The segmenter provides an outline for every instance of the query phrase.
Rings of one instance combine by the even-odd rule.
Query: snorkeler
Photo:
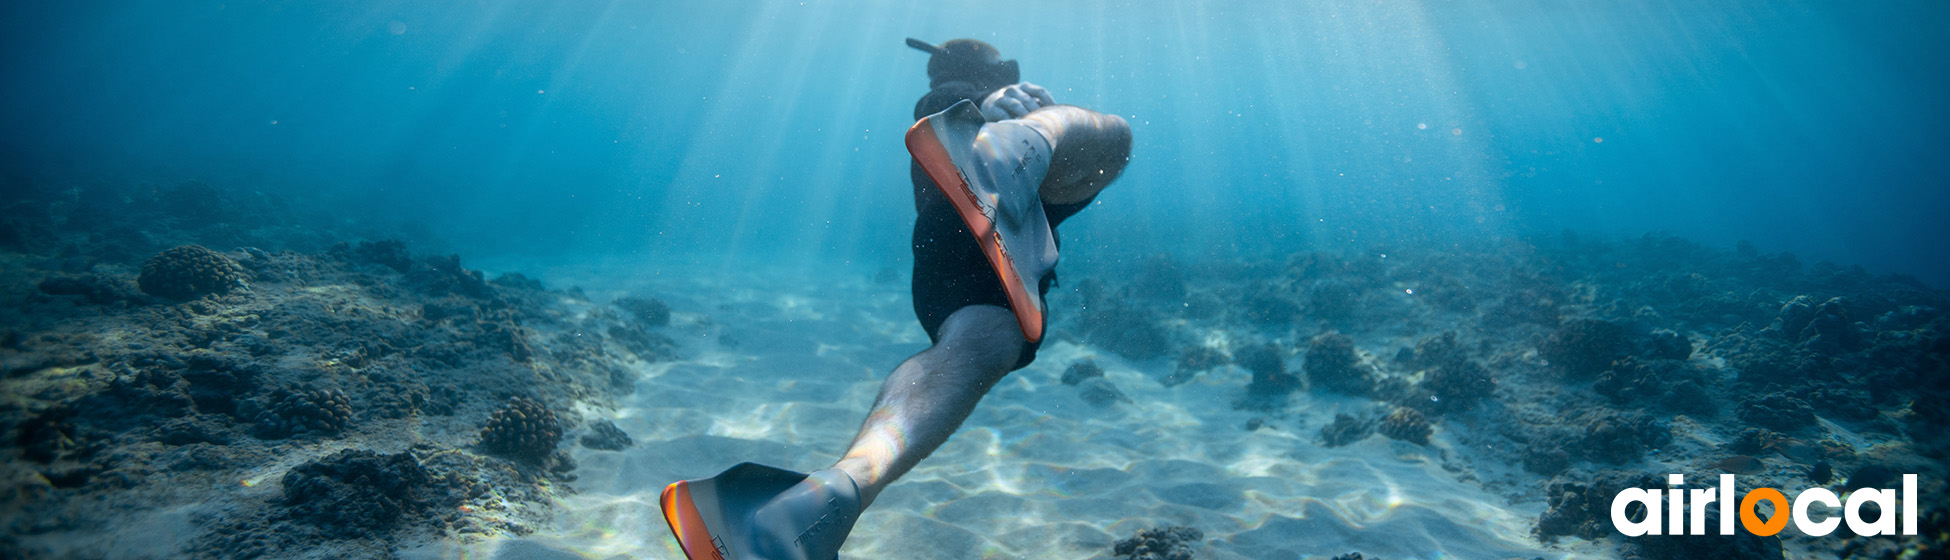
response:
[[[1085,207],[1124,170],[1131,147],[1131,131],[1123,118],[1056,103],[1045,88],[1021,81],[1016,61],[1002,59],[993,45],[962,38],[938,46],[908,38],[907,45],[931,54],[927,69],[932,90],[918,102],[906,142],[915,162],[912,169],[917,218],[911,239],[915,262],[912,290],[915,314],[934,344],[891,371],[846,455],[831,468],[807,474],[742,462],[713,478],[672,483],[663,492],[660,504],[671,529],[689,559],[833,560],[860,514],[884,489],[944,443],[987,392],[1008,373],[1032,363],[1043,338],[1046,315],[1043,297],[1055,282],[1056,226]]]

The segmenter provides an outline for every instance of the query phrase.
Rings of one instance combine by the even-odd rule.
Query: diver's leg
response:
[[[952,313],[940,327],[938,343],[902,362],[886,379],[871,410],[845,456],[834,467],[850,474],[859,488],[863,509],[886,487],[928,456],[955,432],[990,388],[1006,375],[1016,363],[1025,343],[1011,310],[993,305],[970,305]]]
[[[1037,110],[1017,121],[1037,130],[1051,141],[1053,155],[1049,171],[1039,189],[1040,198],[1047,205],[1072,204],[1088,200],[1117,178],[1128,161],[1132,143],[1131,128],[1123,118],[1068,105],[1056,105]]]

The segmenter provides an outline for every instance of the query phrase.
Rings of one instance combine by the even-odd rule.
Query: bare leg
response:
[[[1040,187],[1039,194],[1045,204],[1070,204],[1089,200],[1119,176],[1129,159],[1132,142],[1130,126],[1123,118],[1068,105],[1055,105],[1040,109],[1018,120],[1022,124],[1038,130],[1051,141],[1053,153],[1050,169]]]
[[[884,382],[874,405],[845,456],[834,466],[850,475],[860,489],[862,508],[870,504],[886,486],[903,475],[945,442],[971,413],[982,397],[1014,367],[1025,343],[1011,310],[991,305],[973,305],[952,313],[941,326],[939,342],[901,363]]]

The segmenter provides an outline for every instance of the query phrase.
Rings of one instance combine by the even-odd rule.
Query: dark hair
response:
[[[983,41],[972,39],[954,39],[937,46],[910,37],[907,41],[908,46],[931,54],[927,69],[932,88],[955,81],[969,82],[980,88],[990,89],[1020,82],[1019,68],[1015,60],[1003,60],[995,47]]]

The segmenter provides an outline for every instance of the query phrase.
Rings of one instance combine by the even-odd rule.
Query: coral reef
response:
[[[1360,362],[1351,337],[1337,333],[1326,333],[1313,338],[1305,355],[1303,369],[1312,388],[1319,390],[1356,396],[1368,396],[1375,392],[1376,376],[1371,369]]]
[[[1373,434],[1375,427],[1373,421],[1361,419],[1349,414],[1337,414],[1332,422],[1320,430],[1320,436],[1325,446],[1330,447],[1341,447],[1365,439]]]
[[[349,426],[353,419],[350,401],[344,393],[337,389],[326,390],[307,388],[300,388],[296,390],[278,389],[269,396],[270,405],[254,417],[260,435],[272,438],[279,438],[307,432],[325,434],[336,434]]]
[[[1665,445],[1671,441],[1670,427],[1648,415],[1637,412],[1620,412],[1599,409],[1587,411],[1571,419],[1571,426],[1583,426],[1582,432],[1572,441],[1578,450],[1578,455],[1591,460],[1620,465],[1638,461],[1648,450]]]
[[[283,478],[283,502],[292,518],[339,530],[383,531],[391,528],[402,515],[424,511],[428,506],[424,491],[430,477],[420,463],[408,453],[384,455],[361,449],[347,449],[321,459],[304,463],[288,471]]]
[[[1382,419],[1378,429],[1381,434],[1392,439],[1423,445],[1428,445],[1428,439],[1432,432],[1431,424],[1423,414],[1412,408],[1402,407],[1395,410]]]
[[[1685,360],[1691,357],[1695,349],[1691,340],[1675,331],[1660,329],[1652,332],[1645,342],[1646,350],[1641,354],[1649,359],[1666,360]]]
[[[248,275],[243,268],[227,257],[198,245],[185,245],[166,250],[145,262],[137,280],[142,292],[156,296],[175,299],[189,299],[208,294],[224,294],[241,286]]]
[[[1739,407],[1738,415],[1743,421],[1765,428],[1780,432],[1796,432],[1813,426],[1817,419],[1811,407],[1801,399],[1781,393],[1761,394],[1744,401]]]
[[[521,397],[513,397],[501,408],[495,411],[481,431],[480,446],[487,451],[523,461],[539,463],[553,454],[564,433],[564,427],[554,412],[535,400]]]
[[[1609,398],[1613,404],[1623,405],[1641,403],[1656,405],[1675,412],[1704,415],[1712,415],[1718,409],[1708,388],[1712,381],[1708,372],[1689,362],[1670,359],[1642,359],[1635,357],[1627,357],[1617,361],[1608,369],[1599,375],[1593,384],[1594,391]]]
[[[1575,319],[1566,322],[1550,335],[1538,350],[1541,356],[1571,379],[1589,379],[1609,369],[1614,361],[1625,357],[1631,345],[1624,328],[1611,322],[1595,319]]]
[[[1476,361],[1464,358],[1454,358],[1430,371],[1423,384],[1425,389],[1432,394],[1442,411],[1458,411],[1472,409],[1482,401],[1493,396],[1496,386],[1496,381],[1489,371]]]
[[[1625,488],[1666,489],[1664,479],[1653,475],[1612,470],[1595,473],[1569,472],[1554,478],[1546,487],[1548,509],[1539,517],[1534,533],[1541,540],[1549,541],[1557,537],[1569,536],[1590,540],[1599,540],[1615,533],[1610,521],[1610,507],[1614,496]],[[1641,512],[1635,514],[1628,510],[1628,514],[1637,519]]]
[[[1133,538],[1117,541],[1113,547],[1113,556],[1129,560],[1192,560],[1194,556],[1191,546],[1200,542],[1203,538],[1203,532],[1195,528],[1182,526],[1139,530]]]
[[[633,440],[610,420],[604,419],[591,423],[589,432],[583,435],[579,441],[585,447],[592,449],[615,451],[624,449],[634,445]]]

